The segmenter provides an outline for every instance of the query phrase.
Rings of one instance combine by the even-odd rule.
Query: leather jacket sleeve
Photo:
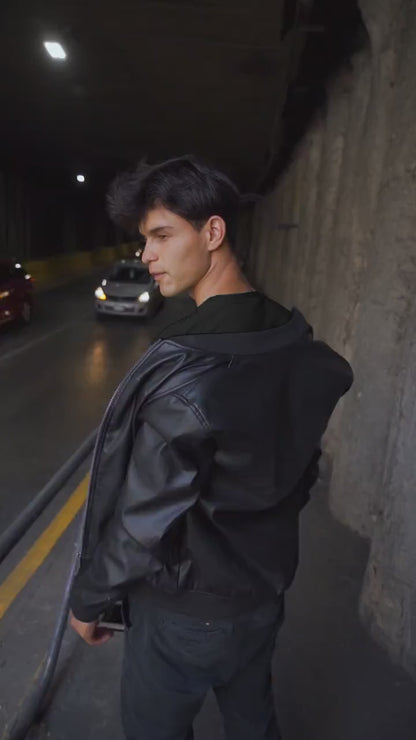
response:
[[[175,524],[197,500],[212,459],[212,445],[205,420],[187,401],[177,394],[149,404],[141,411],[125,481],[118,497],[115,512],[105,526],[91,558],[83,562],[73,584],[70,604],[75,617],[86,622],[94,621],[112,603],[124,597],[131,585],[148,576],[156,574],[164,568],[163,553],[163,540]]]

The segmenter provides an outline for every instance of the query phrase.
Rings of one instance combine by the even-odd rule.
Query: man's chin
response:
[[[188,294],[188,291],[184,288],[180,288],[170,285],[166,285],[164,286],[160,285],[160,291],[161,295],[165,298],[182,297]]]

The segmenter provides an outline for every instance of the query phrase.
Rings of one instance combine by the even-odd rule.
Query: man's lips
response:
[[[165,274],[166,273],[160,272],[158,273],[152,273],[152,277],[156,280]]]

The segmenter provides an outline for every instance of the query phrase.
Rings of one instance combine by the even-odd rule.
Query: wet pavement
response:
[[[38,295],[32,324],[26,327],[9,327],[0,331],[0,532],[4,529],[77,448],[97,425],[106,405],[119,381],[146,349],[159,328],[189,310],[189,303],[179,300],[167,303],[150,321],[114,317],[98,323],[94,315],[93,292],[98,283],[97,277],[91,277]]]

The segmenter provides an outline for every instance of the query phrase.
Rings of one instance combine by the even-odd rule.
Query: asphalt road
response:
[[[0,532],[4,529],[77,448],[98,424],[106,405],[119,381],[145,350],[160,327],[189,311],[192,303],[180,300],[166,301],[156,316],[149,321],[115,317],[102,323],[96,321],[93,308],[93,292],[99,280],[94,276],[38,295],[33,322],[29,327],[8,327],[0,330]]]

